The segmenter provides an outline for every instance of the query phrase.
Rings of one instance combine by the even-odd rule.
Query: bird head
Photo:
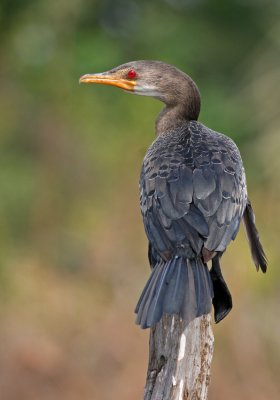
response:
[[[103,73],[91,74],[83,75],[80,79],[80,83],[91,83],[111,85],[118,87],[130,93],[141,95],[154,97],[162,101],[168,106],[172,106],[184,100],[194,92],[199,95],[198,89],[190,77],[175,67],[159,61],[150,61],[142,60],[140,61],[135,61],[124,64]]]

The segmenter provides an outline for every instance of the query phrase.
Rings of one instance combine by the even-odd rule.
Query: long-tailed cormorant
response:
[[[113,85],[131,93],[153,97],[165,103],[165,107],[158,116],[156,123],[156,138],[145,155],[140,180],[140,201],[144,224],[149,243],[148,254],[152,272],[136,307],[137,323],[144,328],[152,326],[160,320],[163,314],[179,314],[186,323],[197,317],[210,312],[213,302],[215,322],[222,320],[232,308],[232,298],[220,270],[220,259],[231,240],[235,240],[242,218],[256,268],[266,272],[267,262],[255,224],[255,218],[247,193],[245,174],[239,150],[233,141],[226,136],[210,129],[197,121],[200,110],[200,96],[198,88],[190,77],[173,66],[157,61],[135,61],[124,64],[104,73],[83,75],[79,82]],[[207,264],[210,260],[213,266],[209,272]]]

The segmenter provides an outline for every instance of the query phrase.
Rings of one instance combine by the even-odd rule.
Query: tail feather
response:
[[[209,271],[206,264],[204,264],[200,258],[194,259],[186,259],[182,257],[175,256],[167,262],[160,261],[155,266],[139,300],[135,310],[137,316],[136,323],[145,328],[155,325],[161,318],[165,314],[176,314],[181,316],[187,323],[197,317],[210,312],[211,308],[213,293],[212,283]]]
[[[191,262],[187,259],[187,268],[185,268],[187,276],[186,279],[185,295],[183,301],[181,312],[182,318],[186,321],[190,321],[196,317],[196,314],[199,314],[200,312],[197,301],[198,297],[199,298],[197,294],[198,294],[199,291],[195,284],[195,275],[196,275],[193,270],[192,265],[195,265],[195,261]],[[196,272],[199,273],[199,271]]]
[[[163,309],[165,313],[170,314],[176,313],[176,310],[179,310],[181,306],[184,293],[186,289],[184,286],[184,280],[185,282],[184,275],[186,273],[185,269],[182,264],[182,257],[175,260],[171,260],[170,272],[168,281],[166,283],[166,288],[163,305]]]
[[[260,266],[260,269],[265,273],[267,269],[267,259],[259,238],[259,235],[255,223],[255,218],[253,210],[250,202],[248,200],[243,216],[243,220],[245,229],[249,243],[253,260],[258,271]]]
[[[153,319],[158,320],[161,318],[162,312],[162,308],[164,296],[164,288],[168,271],[168,268],[171,262],[167,262],[169,263],[164,264],[161,275],[158,277],[159,281],[158,285],[155,285],[155,289],[151,296],[148,298],[151,298],[150,305],[148,302],[146,303],[147,311],[147,324],[149,327],[152,323],[153,325]]]
[[[210,271],[210,274],[213,285],[214,296],[213,300],[214,312],[214,318],[216,323],[218,323],[226,317],[232,308],[232,298],[230,292],[224,279],[222,273],[220,265],[220,256],[218,253],[212,260],[212,267]]]
[[[203,313],[203,309],[207,308],[207,303],[208,299],[213,297],[212,281],[207,267],[202,268],[200,267],[199,266],[198,260],[196,259],[194,264],[193,262],[192,267],[194,270],[194,277],[196,277],[195,271],[197,271],[197,287],[199,287],[199,293],[198,290],[196,291],[197,299],[196,298],[197,302],[199,308],[198,311],[199,314]]]
[[[158,283],[164,264],[165,263],[161,262],[157,264],[157,268],[153,269],[145,288],[146,290],[143,291],[141,295],[137,305],[135,311],[137,314],[137,318],[136,323],[140,325],[144,328],[145,322],[147,318],[148,309],[150,305],[155,292],[158,285]]]

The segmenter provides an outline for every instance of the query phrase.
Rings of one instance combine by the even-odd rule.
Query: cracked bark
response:
[[[144,396],[144,400],[207,400],[208,389],[210,381],[210,368],[213,354],[214,340],[211,323],[211,315],[209,314],[195,319],[186,326],[184,322],[177,315],[165,315],[157,325],[151,329],[150,336],[150,348],[148,372]]]

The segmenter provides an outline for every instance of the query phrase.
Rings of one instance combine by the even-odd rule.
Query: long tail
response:
[[[253,260],[258,271],[260,266],[260,269],[265,273],[267,269],[267,259],[260,241],[259,236],[257,229],[255,225],[255,218],[253,210],[250,201],[248,201],[243,216],[243,220],[245,229],[249,243]]]
[[[137,315],[136,323],[143,328],[147,328],[156,324],[164,314],[179,314],[187,323],[195,318],[211,312],[213,289],[210,274],[206,264],[200,258],[192,259],[186,259],[175,255],[169,262],[161,261],[156,264],[138,302],[135,311]]]

